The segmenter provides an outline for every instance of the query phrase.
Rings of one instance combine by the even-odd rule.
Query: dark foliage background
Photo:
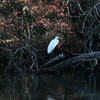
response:
[[[42,64],[46,62],[48,57],[46,51],[47,46],[49,42],[52,38],[56,36],[60,36],[62,39],[60,44],[58,47],[59,50],[65,54],[67,54],[69,58],[78,54],[91,52],[95,51],[99,51],[100,47],[100,4],[99,0],[47,0],[1,0],[0,7],[0,65],[4,68],[6,68],[6,66],[11,66],[10,62],[11,63],[14,62],[12,65],[13,66],[17,65],[16,66],[18,67],[20,62],[28,62],[29,66],[32,65],[36,66],[40,64]],[[24,55],[30,59],[31,63],[32,64],[29,64],[29,62],[25,60]],[[34,68],[32,66],[28,68],[30,69],[30,70]],[[30,46],[31,45],[34,47],[30,48]],[[13,60],[10,60],[12,56]],[[33,49],[33,53],[31,52]]]

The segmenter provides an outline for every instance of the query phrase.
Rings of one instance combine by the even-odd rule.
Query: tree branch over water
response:
[[[53,66],[48,68],[40,69],[41,72],[41,70],[44,71],[54,71],[62,69],[71,65],[74,64],[87,61],[95,60],[99,60],[100,58],[100,52],[99,51],[97,52],[93,52],[80,55],[69,59],[65,60],[64,61],[57,64]]]

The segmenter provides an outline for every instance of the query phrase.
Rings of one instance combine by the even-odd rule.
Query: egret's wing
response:
[[[51,51],[52,52],[53,49],[58,45],[59,41],[58,39],[55,40],[54,38],[49,44],[47,50],[48,55]]]

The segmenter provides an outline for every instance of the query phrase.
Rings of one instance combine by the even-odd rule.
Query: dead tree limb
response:
[[[42,70],[42,69],[50,67],[50,65],[51,65],[64,58],[65,58],[65,55],[61,54],[57,56],[46,63],[40,67],[40,70]]]
[[[99,60],[100,58],[100,52],[99,51],[97,52],[93,52],[80,55],[69,59],[65,60],[64,61],[57,64],[51,67],[42,69],[42,70],[43,72],[50,71],[56,71],[64,68],[69,66],[73,64],[77,64],[77,63],[86,61],[95,60]],[[39,70],[40,72],[41,70],[41,69]]]

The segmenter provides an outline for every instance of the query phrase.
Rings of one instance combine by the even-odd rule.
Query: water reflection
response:
[[[96,88],[96,79],[93,73],[91,73],[89,77],[89,89],[91,89],[95,90]]]
[[[48,95],[47,98],[47,100],[57,100],[55,99],[50,95]]]
[[[4,74],[0,75],[0,100],[99,100],[100,98],[100,82],[98,79],[98,78],[100,75],[91,73],[89,75],[80,73],[76,73],[57,75],[43,75],[29,74],[23,73],[21,74],[16,75],[10,74]]]

